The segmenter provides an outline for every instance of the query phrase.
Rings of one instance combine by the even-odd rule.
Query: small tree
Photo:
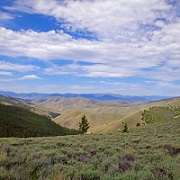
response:
[[[89,128],[90,127],[87,119],[85,115],[81,118],[81,122],[79,124],[79,130],[80,134],[84,134],[87,133],[87,132]]]
[[[129,129],[126,123],[125,123],[123,131],[123,133],[128,133],[129,131]]]

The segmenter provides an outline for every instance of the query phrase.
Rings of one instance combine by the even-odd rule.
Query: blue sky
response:
[[[180,96],[180,0],[121,0],[63,0],[0,0],[0,90],[8,91],[21,92],[58,93],[110,93],[126,95],[157,95]]]

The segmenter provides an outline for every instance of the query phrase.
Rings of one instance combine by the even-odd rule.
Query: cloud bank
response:
[[[19,30],[15,31],[4,27],[0,27],[0,49],[1,55],[13,57],[23,57],[35,58],[47,62],[51,62],[49,67],[43,69],[44,74],[49,75],[70,75],[78,77],[93,77],[122,78],[131,77],[144,78],[152,82],[167,83],[172,83],[179,81],[180,67],[180,36],[178,36],[180,29],[180,16],[179,11],[180,5],[179,1],[173,0],[153,0],[149,1],[139,0],[75,0],[64,1],[52,0],[34,0],[30,1],[26,0],[17,0],[10,6],[2,7],[9,12],[19,12],[27,14],[40,14],[49,17],[54,17],[59,24],[59,29],[44,32],[32,30]],[[73,64],[63,65],[58,65],[52,61],[57,59],[58,61],[71,60]],[[1,72],[1,74],[8,74],[8,72]],[[4,19],[9,17],[4,15]]]

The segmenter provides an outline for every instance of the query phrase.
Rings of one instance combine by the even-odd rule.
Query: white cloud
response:
[[[59,21],[65,22],[65,26],[70,26],[73,30],[82,29],[86,29],[93,32],[97,33],[99,37],[106,38],[116,39],[117,36],[123,38],[124,35],[132,36],[134,30],[138,30],[138,23],[147,24],[145,23],[151,24],[157,16],[163,17],[167,14],[164,13],[172,7],[164,2],[166,1],[153,0],[149,1],[137,0],[100,0],[92,1],[88,0],[84,1],[80,0],[61,1],[53,0],[50,1],[46,0],[34,0],[30,1],[24,0],[17,0],[14,7],[9,7],[8,9],[18,10],[30,13],[37,13],[55,17]],[[130,30],[127,32],[126,30]]]
[[[26,75],[18,79],[19,80],[32,80],[43,79],[39,77],[36,75],[32,74],[30,75]]]
[[[31,71],[38,70],[39,68],[39,67],[32,65],[24,65],[15,63],[11,63],[6,61],[1,60],[3,61],[0,61],[0,70],[6,70],[20,72]]]
[[[105,77],[126,77],[137,76],[167,81],[172,81],[180,79],[174,74],[179,74],[179,69],[175,67],[180,66],[179,62],[180,36],[177,35],[180,31],[180,21],[173,6],[167,3],[163,0],[153,0],[149,1],[139,0],[98,0],[94,1],[82,0],[59,1],[55,0],[34,0],[30,1],[26,0],[16,0],[14,7],[6,7],[7,10],[12,10],[21,11],[29,13],[37,13],[55,17],[58,21],[62,23],[61,27],[66,28],[67,32],[79,30],[83,32],[91,32],[98,39],[89,40],[81,38],[75,39],[70,35],[62,31],[36,32],[31,30],[25,31],[14,31],[1,27],[0,30],[0,51],[2,55],[11,56],[25,56],[44,60],[63,59],[93,63],[88,65],[73,64],[59,67],[55,65],[45,69],[45,74],[71,74],[76,76]],[[146,70],[148,67],[149,71]]]
[[[12,72],[5,71],[1,71],[0,69],[0,75],[10,76],[13,75]]]
[[[0,79],[1,82],[11,82],[25,80],[38,80],[43,79],[39,77],[36,75],[32,74],[30,75],[26,75],[22,77],[18,78],[7,78],[9,79],[6,78]]]
[[[91,83],[87,85],[72,85],[50,84],[35,86],[28,86],[27,88],[27,85],[21,84],[18,86],[12,86],[10,81],[8,85],[6,81],[6,83],[4,86],[3,83],[0,87],[0,90],[7,91],[11,91],[25,93],[31,92],[46,93],[98,93],[96,92],[110,93],[126,95],[132,94],[130,95],[140,95],[138,96],[147,95],[151,95],[158,94],[162,96],[164,95],[173,96],[177,96],[179,95],[180,87],[179,85],[174,85],[170,83],[157,83],[159,82],[153,83],[153,81],[150,85],[144,86],[146,85],[116,82],[102,83],[97,82],[93,84],[94,83]]]
[[[53,65],[52,67],[47,68],[44,70],[45,74],[53,75],[56,74],[71,74],[77,76],[98,77],[129,77],[133,75],[138,73],[136,69],[125,65],[121,67],[117,67],[113,65],[96,64],[92,65],[83,65],[83,66],[79,64],[69,64],[71,65],[61,66],[57,66]]]
[[[11,14],[3,12],[0,12],[0,20],[9,20],[13,19],[13,16]]]

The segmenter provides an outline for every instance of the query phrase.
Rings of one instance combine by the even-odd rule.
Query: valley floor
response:
[[[167,123],[156,123],[136,128],[127,133],[118,132],[97,135],[93,134],[89,135],[79,135],[59,137],[33,138],[22,139],[18,138],[0,138],[0,179],[20,179],[24,180],[31,179],[70,179],[93,180],[97,179],[110,180],[129,180],[133,179],[142,180],[148,179],[153,180],[172,180],[170,179],[176,180],[180,179],[180,136],[180,120],[174,120]]]

